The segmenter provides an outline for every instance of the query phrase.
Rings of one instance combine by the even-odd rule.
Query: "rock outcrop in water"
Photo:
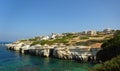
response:
[[[93,48],[93,46],[89,47],[91,46],[62,46],[64,47],[56,46],[42,46],[38,44],[36,45],[30,46],[30,44],[23,43],[19,42],[15,42],[15,43],[5,45],[8,46],[8,49],[16,51],[19,51],[21,53],[34,55],[46,57],[53,57],[61,59],[70,60],[86,61],[90,61],[92,60],[90,59],[95,60],[96,53],[101,49],[99,48]]]

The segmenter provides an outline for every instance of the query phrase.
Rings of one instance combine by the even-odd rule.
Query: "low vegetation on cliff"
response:
[[[49,45],[53,45],[55,43],[60,43],[67,44],[68,42],[68,40],[63,38],[59,39],[51,40],[43,40],[39,41],[35,41],[30,45],[42,44],[40,45],[45,45],[45,44]]]
[[[20,42],[25,42],[23,43],[27,42],[26,43],[28,42],[31,43],[31,46],[34,45],[38,44],[43,45],[47,44],[48,45],[60,44],[69,45],[75,45],[79,46],[80,45],[87,46],[97,43],[102,43],[107,40],[109,40],[112,36],[113,35],[109,34],[104,35],[106,34],[100,35],[96,35],[92,36],[88,35],[84,35],[77,33],[63,33],[62,36],[55,36],[55,38],[54,39],[48,38],[50,39],[45,39],[45,40],[41,38],[44,38],[44,36],[42,37],[38,37],[32,38],[25,40],[20,40]]]

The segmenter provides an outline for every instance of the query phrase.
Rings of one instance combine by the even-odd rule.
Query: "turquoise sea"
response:
[[[45,58],[37,56],[28,55],[22,54],[17,53],[19,52],[11,51],[6,49],[7,47],[3,45],[0,45],[0,71],[86,71],[90,68],[94,66],[92,64],[84,63],[80,63],[75,61],[67,60],[63,60],[52,58]]]

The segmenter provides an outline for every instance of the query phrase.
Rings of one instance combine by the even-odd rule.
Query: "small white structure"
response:
[[[55,39],[57,35],[58,34],[53,33],[50,35],[50,39]]]
[[[81,34],[86,35],[94,36],[97,35],[96,31],[92,30],[88,31],[85,31]]]
[[[108,29],[104,29],[103,32],[106,34],[110,34],[112,31],[112,29],[110,28],[106,28]]]
[[[41,40],[48,40],[49,38],[49,36],[43,36]]]
[[[92,30],[90,31],[88,31],[87,34],[93,36],[97,35],[96,34],[96,31]]]

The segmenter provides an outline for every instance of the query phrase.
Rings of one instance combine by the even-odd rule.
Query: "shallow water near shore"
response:
[[[67,60],[63,60],[52,58],[45,58],[37,56],[28,55],[17,53],[19,52],[11,51],[6,49],[7,47],[3,45],[0,45],[0,71],[88,71],[88,69],[93,67],[93,65],[88,63],[80,63],[75,61]]]

